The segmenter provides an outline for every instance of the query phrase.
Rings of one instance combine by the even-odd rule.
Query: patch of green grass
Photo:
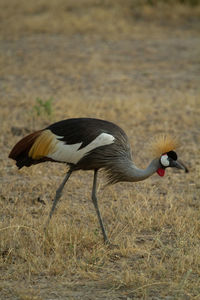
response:
[[[43,115],[50,117],[52,116],[53,109],[52,108],[53,99],[51,98],[50,98],[47,100],[43,100],[40,98],[36,98],[36,103],[33,108],[36,113],[36,114],[39,118],[39,116],[45,116]]]

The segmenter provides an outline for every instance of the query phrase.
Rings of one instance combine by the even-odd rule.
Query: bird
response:
[[[68,164],[68,169],[62,182],[56,191],[55,197],[49,214],[48,221],[49,222],[53,214],[57,204],[62,194],[63,188],[73,172],[80,170],[93,170],[94,172],[91,198],[94,205],[103,237],[104,243],[110,243],[104,225],[99,208],[96,191],[97,187],[97,177],[100,169],[104,170],[108,184],[114,184],[118,182],[138,182],[146,179],[155,173],[162,177],[165,175],[165,170],[170,167],[185,170],[183,171],[188,172],[188,168],[179,160],[175,151],[177,146],[176,140],[169,135],[164,134],[156,138],[152,144],[154,156],[146,169],[140,169],[134,163],[132,157],[132,152],[128,138],[126,134],[122,128],[112,122],[105,120],[93,118],[72,118],[56,122],[45,128],[34,132],[24,137],[14,146],[9,155],[10,158],[16,161],[16,166],[20,169],[23,167],[27,167],[48,161]]]

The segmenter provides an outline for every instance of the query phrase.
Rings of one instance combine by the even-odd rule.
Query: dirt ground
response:
[[[145,1],[138,5],[133,1],[99,1],[16,1],[11,2],[0,0],[0,101],[1,137],[0,168],[1,234],[0,299],[36,299],[152,299],[157,300],[188,299],[200,299],[200,257],[199,252],[200,240],[199,214],[200,168],[199,135],[200,118],[200,7],[173,5],[147,5]],[[92,174],[80,172],[75,175],[66,190],[51,228],[52,237],[45,241],[41,238],[43,225],[48,213],[55,190],[65,173],[65,166],[51,164],[36,166],[19,171],[7,157],[12,146],[27,133],[41,128],[57,120],[81,116],[96,117],[111,120],[124,128],[130,138],[134,159],[137,165],[145,167],[150,159],[147,144],[154,135],[167,131],[180,139],[180,156],[190,170],[189,174],[169,171],[163,180],[155,176],[142,183],[134,184],[119,184],[104,190],[102,183],[99,190],[100,205],[109,236],[120,248],[112,251],[103,245],[94,210],[89,200]],[[47,102],[53,98],[52,113],[43,111],[36,98]],[[40,196],[46,205],[38,202]],[[37,116],[36,109],[41,110]],[[65,215],[70,221],[66,223]]]

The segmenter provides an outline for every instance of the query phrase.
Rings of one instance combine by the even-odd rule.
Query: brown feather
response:
[[[28,167],[34,164],[36,164],[47,161],[54,161],[50,158],[46,157],[50,152],[54,151],[54,150],[56,146],[59,141],[57,140],[55,135],[49,130],[41,130],[30,134],[22,139],[14,146],[9,155],[9,158],[16,160],[16,164],[18,168],[22,168],[24,166]]]
[[[55,149],[56,145],[59,141],[57,140],[55,135],[49,130],[44,130],[35,140],[27,155],[33,159],[39,159],[46,156]]]
[[[20,156],[23,154],[25,154],[27,155],[30,149],[40,134],[41,134],[42,130],[39,131],[35,132],[30,134],[22,139],[14,146],[9,155],[9,159],[10,158],[14,160],[15,160]]]

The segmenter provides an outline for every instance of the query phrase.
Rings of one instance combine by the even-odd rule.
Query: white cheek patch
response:
[[[164,155],[162,155],[160,161],[162,165],[162,166],[167,167],[170,165],[169,158],[168,160],[168,155],[166,154]]]
[[[84,147],[80,149],[79,149],[82,144],[82,142],[70,145],[69,145],[62,141],[58,141],[54,152],[50,153],[46,156],[53,159],[53,160],[75,164],[89,152],[92,150],[101,146],[108,145],[114,143],[115,138],[111,135],[106,133],[102,133],[94,139],[91,143]]]

